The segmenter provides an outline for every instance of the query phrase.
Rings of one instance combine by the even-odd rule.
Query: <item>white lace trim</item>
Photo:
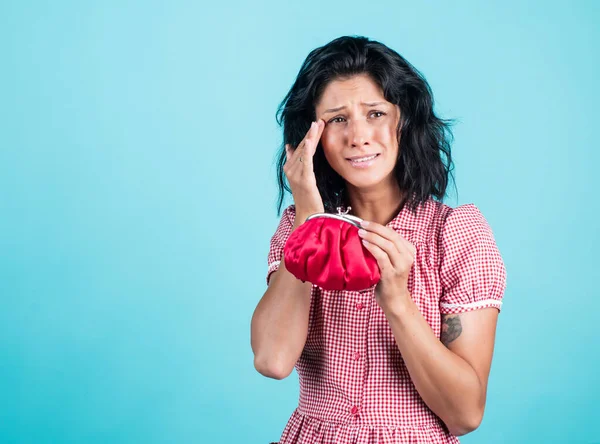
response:
[[[270,272],[274,270],[275,268],[279,266],[280,262],[281,261],[275,261],[269,265],[268,268],[268,272]]]
[[[458,304],[440,303],[440,307],[445,309],[464,308],[478,308],[490,305],[501,307],[503,302],[493,299],[489,299],[466,304]]]

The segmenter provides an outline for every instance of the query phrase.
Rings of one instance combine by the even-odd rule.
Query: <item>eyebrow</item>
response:
[[[339,111],[346,108],[345,106],[340,106],[342,107],[333,108],[325,110],[323,113],[324,114],[335,112]],[[385,104],[385,102],[375,102],[369,103],[361,102],[361,105],[370,107],[374,106],[381,105]]]

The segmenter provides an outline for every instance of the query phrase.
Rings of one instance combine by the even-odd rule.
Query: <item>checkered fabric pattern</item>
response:
[[[450,434],[440,419],[427,407],[414,387],[383,311],[376,302],[373,287],[359,291],[327,291],[312,285],[308,337],[303,351],[295,367],[299,376],[300,392],[298,407],[293,411],[280,439],[280,444],[346,444],[459,443],[458,438]],[[462,312],[489,307],[500,309],[506,282],[506,271],[491,229],[484,217],[474,204],[466,204],[454,208],[430,199],[419,206],[415,214],[405,206],[388,225],[416,247],[417,255],[408,280],[408,290],[438,339],[441,331],[441,314]],[[272,273],[278,269],[286,239],[290,236],[296,210],[292,205],[286,208],[271,240],[268,261],[267,284]]]

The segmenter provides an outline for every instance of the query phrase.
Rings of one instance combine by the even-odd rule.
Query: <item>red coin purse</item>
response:
[[[378,283],[380,279],[380,272],[376,259],[362,244],[361,239],[358,234],[361,219],[355,216],[348,215],[349,206],[344,214],[338,206],[338,214],[324,213],[313,214],[290,235],[284,247],[284,256],[285,266],[297,279],[310,282],[326,290],[360,290],[368,288]]]

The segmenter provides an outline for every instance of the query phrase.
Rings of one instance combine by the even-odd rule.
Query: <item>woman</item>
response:
[[[285,209],[270,245],[266,291],[255,310],[250,329],[255,368],[266,377],[285,379],[296,367],[300,384],[299,404],[289,420],[280,439],[281,444],[304,443],[457,443],[457,437],[478,428],[483,416],[497,320],[506,283],[505,267],[488,223],[475,205],[467,204],[452,208],[438,201],[444,197],[452,165],[449,124],[434,115],[432,93],[424,78],[401,56],[383,44],[363,37],[342,37],[310,52],[279,110],[286,145],[279,158],[280,212],[285,189],[292,192],[294,204]],[[358,291],[329,291],[299,280],[286,270],[282,257],[285,240],[311,213],[332,212],[340,205],[364,221],[359,232],[365,247],[376,258],[382,276],[376,287]]]

